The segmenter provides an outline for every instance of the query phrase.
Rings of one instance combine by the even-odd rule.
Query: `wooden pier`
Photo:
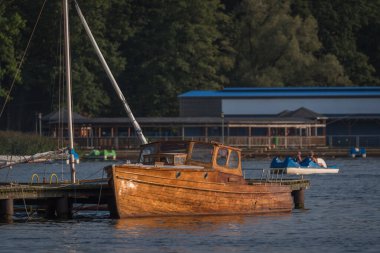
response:
[[[72,217],[73,206],[81,204],[99,205],[110,204],[108,200],[112,200],[112,193],[110,188],[106,182],[90,182],[92,183],[69,184],[10,184],[0,183],[0,221],[9,221],[13,219],[15,206],[23,206],[25,210],[30,210],[30,206],[36,207],[37,211],[42,211],[47,218],[55,218],[66,219]]]
[[[21,184],[0,183],[0,222],[12,222],[15,212],[15,206],[20,206],[19,210],[26,212],[32,207],[49,219],[55,218],[58,219],[69,219],[73,217],[73,207],[79,205],[94,205],[98,207],[107,205],[109,210],[111,210],[110,205],[113,205],[114,198],[113,193],[106,180],[91,180],[77,184],[49,183],[41,184]],[[300,179],[300,180],[291,179],[273,180],[261,180],[247,179],[249,184],[260,183],[289,185],[291,189],[294,202],[294,208],[304,208],[304,190],[310,186],[309,180]],[[112,217],[112,213],[109,215]]]

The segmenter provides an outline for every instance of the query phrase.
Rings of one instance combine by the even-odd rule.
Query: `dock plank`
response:
[[[2,184],[0,187],[0,200],[11,199],[17,200],[18,199],[39,199],[56,198],[65,197],[78,199],[87,199],[97,197],[101,194],[109,197],[111,193],[111,191],[108,184],[7,184]]]

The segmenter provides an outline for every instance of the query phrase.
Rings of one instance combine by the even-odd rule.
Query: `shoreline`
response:
[[[320,157],[325,158],[330,158],[343,157],[352,158],[349,152],[351,150],[348,148],[326,148],[304,149],[291,148],[287,149],[275,149],[255,148],[253,149],[242,149],[242,159],[257,158],[272,158],[278,156],[278,157],[295,156],[297,151],[301,151],[303,156],[307,157],[306,156],[312,151]],[[117,159],[121,159],[136,160],[139,155],[139,150],[116,150],[117,155]],[[366,148],[367,157],[380,157],[380,148]]]
[[[304,149],[290,148],[286,149],[282,148],[275,148],[271,149],[265,148],[254,148],[250,149],[242,149],[242,159],[259,158],[272,158],[277,156],[284,158],[288,156],[294,157],[298,151],[302,151],[302,156],[306,156],[312,151],[320,157],[325,158],[332,158],[343,157],[352,158],[349,152],[349,148],[326,148]],[[139,155],[140,151],[137,149],[126,149],[124,150],[116,150],[117,159],[124,159],[132,161],[136,161]],[[21,159],[31,157],[31,155],[17,156],[19,155],[0,155],[0,164],[5,163],[11,159],[13,162],[17,162]],[[366,148],[367,157],[380,157],[380,148]],[[81,159],[86,159],[85,157],[81,156]]]

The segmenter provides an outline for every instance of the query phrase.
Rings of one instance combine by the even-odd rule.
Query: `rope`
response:
[[[102,188],[103,184],[101,184],[100,187],[100,189],[98,201],[97,205],[96,214],[98,214],[98,212],[100,204],[102,192]],[[104,177],[104,170],[103,168],[102,177],[102,181]]]
[[[28,213],[26,202],[24,193],[23,188],[22,186],[21,189],[23,198],[23,202],[25,210],[26,213],[28,217],[26,221],[26,222],[29,221],[30,217],[29,212]]]
[[[19,73],[25,57],[28,50],[33,36],[40,18],[46,2],[48,0],[45,0],[38,15],[37,20],[34,26],[30,37],[29,38],[27,45],[24,52],[17,69],[12,82],[11,85],[11,86],[5,100],[0,113],[0,118],[1,118],[5,109],[6,105],[8,102],[10,98],[10,95],[12,91],[16,80]]]
[[[6,176],[5,181],[8,181],[9,176],[11,169],[12,171],[12,167],[11,165],[8,169]]]

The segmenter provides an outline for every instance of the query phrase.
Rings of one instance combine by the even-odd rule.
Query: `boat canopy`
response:
[[[223,145],[219,143],[213,142],[183,141],[175,141],[171,142],[166,141],[164,142],[156,142],[148,144],[142,146],[138,162],[143,164],[152,165],[198,165],[207,168],[217,169],[224,172],[230,173],[233,169],[237,172],[231,172],[238,175],[241,170],[241,157],[239,149]]]

